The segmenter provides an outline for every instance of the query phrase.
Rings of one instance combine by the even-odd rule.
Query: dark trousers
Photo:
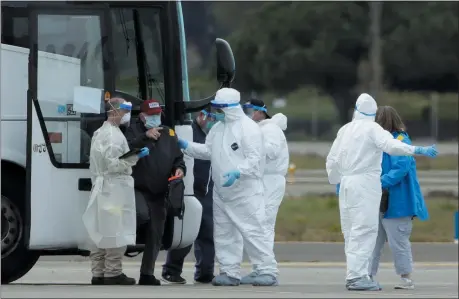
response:
[[[202,204],[203,210],[202,219],[199,233],[194,243],[194,252],[196,260],[195,269],[196,267],[194,278],[198,280],[202,278],[212,277],[214,272],[214,263],[215,253],[213,237],[213,207],[212,194],[208,194],[205,198],[198,198]],[[166,263],[163,266],[162,275],[181,275],[185,258],[191,250],[192,246],[191,245],[184,248],[168,251]]]
[[[166,205],[164,196],[154,196],[144,193],[146,202],[149,209],[150,219],[145,228],[145,248],[142,259],[140,273],[146,275],[153,275],[154,273],[155,263],[161,248],[166,216]]]

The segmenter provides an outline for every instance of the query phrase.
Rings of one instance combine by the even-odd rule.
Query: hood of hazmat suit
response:
[[[286,183],[286,176],[289,164],[289,152],[286,138],[284,132],[287,127],[287,118],[283,113],[279,113],[272,116],[272,118],[263,120],[259,124],[263,137],[263,143],[265,151],[265,164],[263,180],[264,186],[264,193],[266,217],[267,240],[270,247],[274,249],[275,228],[275,224],[279,207],[285,195]]]
[[[382,153],[386,152],[392,155],[414,155],[414,147],[394,139],[392,135],[375,122],[375,118],[377,107],[376,101],[369,95],[365,93],[359,96],[356,103],[353,120],[342,127],[338,132],[326,160],[326,168],[330,184],[340,184],[339,201],[342,231],[345,239],[345,249],[347,260],[347,280],[360,278],[368,275],[368,263],[375,245],[378,229],[379,209],[382,192],[380,178],[381,171]]]
[[[134,188],[134,182],[131,176],[132,172],[132,167],[136,164],[138,159],[136,155],[123,159],[118,158],[129,151],[129,147],[126,139],[119,127],[107,121],[94,134],[91,142],[90,157],[90,165],[91,179],[93,185],[86,211],[83,215],[83,221],[89,236],[90,242],[89,244],[98,248],[117,248],[129,245],[135,245],[136,239],[136,214]]]
[[[242,260],[243,245],[245,241],[246,251],[253,263],[260,265],[259,270],[260,274],[270,274],[277,277],[277,264],[275,260],[273,251],[265,242],[265,232],[263,224],[264,214],[263,185],[263,166],[265,157],[261,130],[255,122],[245,115],[240,104],[240,94],[237,90],[230,88],[222,88],[217,93],[211,104],[213,108],[221,109],[225,115],[224,121],[219,121],[211,128],[204,144],[190,142],[184,153],[194,158],[211,161],[212,173],[212,178],[214,182],[213,198],[214,202],[214,240],[217,259],[221,267],[220,272],[225,272],[229,277],[240,279],[240,264]],[[221,187],[227,180],[223,175],[231,171],[240,171],[240,177],[231,187]]]

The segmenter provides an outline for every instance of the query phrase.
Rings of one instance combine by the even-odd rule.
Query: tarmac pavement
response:
[[[54,256],[42,257],[35,267],[24,277],[12,284],[2,286],[1,298],[340,298],[376,297],[383,298],[405,297],[418,298],[458,298],[458,248],[456,244],[428,243],[413,243],[413,252],[415,263],[414,279],[416,284],[416,290],[393,290],[399,279],[395,274],[389,252],[386,247],[377,279],[384,289],[380,292],[348,292],[344,287],[345,264],[342,243],[276,243],[276,251],[280,272],[280,285],[276,287],[254,287],[250,286],[228,287],[214,287],[210,285],[194,285],[192,280],[193,276],[193,256],[190,254],[185,265],[183,275],[188,281],[187,285],[164,285],[159,287],[137,286],[89,286],[90,268],[87,258],[71,256]],[[138,278],[140,256],[132,259],[126,259],[123,266],[127,275]],[[163,251],[158,260],[155,274],[160,274],[165,255]],[[250,266],[244,262],[243,274],[250,272]]]
[[[185,267],[183,275],[189,282],[185,285],[143,286],[92,286],[88,284],[90,277],[89,262],[48,262],[42,261],[26,276],[17,283],[3,286],[1,292],[2,298],[359,298],[363,297],[392,298],[410,297],[415,298],[458,298],[458,276],[457,265],[431,265],[419,266],[414,276],[416,286],[416,290],[394,290],[394,285],[398,284],[398,278],[395,274],[391,265],[383,264],[377,278],[384,290],[378,292],[349,292],[344,287],[344,267],[329,265],[280,265],[280,285],[276,287],[255,287],[249,286],[227,287],[214,287],[210,285],[193,285],[192,280],[192,267]],[[138,278],[139,262],[125,262],[124,267],[125,273],[129,276]],[[251,268],[246,266],[243,271],[247,274]],[[161,273],[158,267],[155,273]]]

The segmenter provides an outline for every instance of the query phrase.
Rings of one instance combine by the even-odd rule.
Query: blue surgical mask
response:
[[[219,121],[224,122],[225,116],[225,114],[223,113],[215,113],[215,117],[216,121]]]
[[[151,128],[155,128],[160,126],[161,124],[161,116],[159,115],[146,115],[145,118],[145,124],[146,128],[150,129]]]

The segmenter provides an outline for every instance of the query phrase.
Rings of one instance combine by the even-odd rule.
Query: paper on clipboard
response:
[[[103,92],[101,89],[88,87],[84,86],[75,86],[74,89],[73,110],[80,113],[89,113],[98,114],[102,113],[101,109],[103,96]]]

